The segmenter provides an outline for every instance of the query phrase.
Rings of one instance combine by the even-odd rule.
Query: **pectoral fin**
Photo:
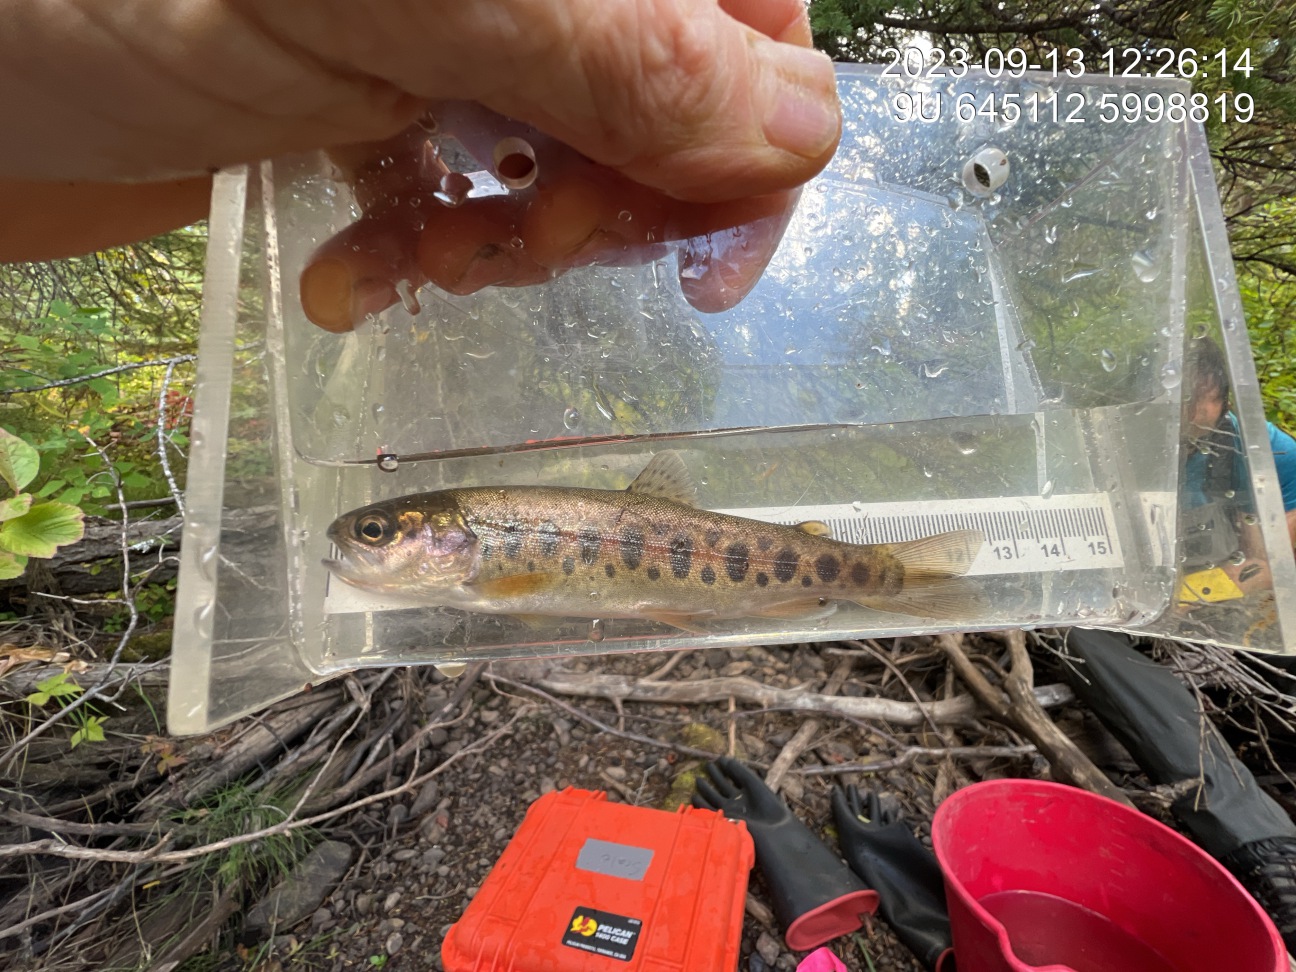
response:
[[[556,589],[562,581],[562,575],[556,572],[538,572],[513,574],[477,580],[468,585],[473,591],[485,596],[503,599],[536,594]]]

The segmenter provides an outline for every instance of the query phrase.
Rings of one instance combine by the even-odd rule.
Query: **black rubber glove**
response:
[[[880,897],[879,911],[901,941],[929,969],[952,969],[952,962],[940,959],[953,946],[942,874],[933,852],[926,848],[893,811],[884,810],[876,793],[866,793],[867,807],[863,807],[859,791],[852,785],[847,789],[836,788],[833,793],[832,804],[842,852],[848,864]]]
[[[746,767],[732,758],[721,758],[705,767],[711,782],[699,778],[693,804],[697,807],[722,811],[728,818],[745,822],[755,845],[756,860],[772,896],[776,915],[785,932],[785,941],[791,950],[806,951],[861,927],[863,915],[872,914],[878,906],[878,894],[867,888],[833,851],[814,836],[791,812],[785,803]]]

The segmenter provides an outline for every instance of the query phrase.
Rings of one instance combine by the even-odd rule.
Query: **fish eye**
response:
[[[356,523],[355,530],[358,537],[366,542],[377,543],[390,538],[393,532],[391,521],[385,515],[378,513],[369,513],[359,518]]]

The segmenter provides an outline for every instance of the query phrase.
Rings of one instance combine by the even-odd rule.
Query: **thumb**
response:
[[[710,201],[745,197],[792,187],[806,181],[828,163],[840,135],[840,115],[831,60],[806,46],[809,30],[802,0],[497,0],[354,3],[349,0],[313,0],[311,16],[280,20],[279,30],[323,60],[422,98],[470,99],[536,127],[639,182],[683,200]],[[267,20],[279,9],[301,11],[298,3],[262,7]]]

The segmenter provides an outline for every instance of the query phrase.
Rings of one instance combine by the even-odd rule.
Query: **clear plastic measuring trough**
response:
[[[1183,95],[1186,85],[1148,81],[1025,79],[897,80],[867,66],[839,68],[846,132],[831,167],[805,190],[783,243],[753,294],[728,313],[701,315],[681,298],[673,267],[588,268],[541,286],[456,297],[425,287],[416,318],[397,305],[350,335],[324,333],[302,316],[296,280],[311,249],[356,218],[354,202],[319,155],[286,158],[218,175],[214,192],[168,718],[172,732],[202,732],[334,673],[356,667],[574,653],[826,640],[953,629],[1081,624],[1184,637],[1271,652],[1296,652],[1296,581],[1215,184],[1202,128],[1191,121],[1102,122],[1102,95]],[[458,485],[538,483],[622,488],[660,448],[679,449],[699,483],[702,506],[787,521],[826,518],[842,538],[875,543],[973,524],[990,540],[971,571],[982,592],[981,609],[954,625],[849,607],[815,622],[719,622],[701,638],[640,621],[561,621],[537,629],[506,618],[384,605],[328,582],[326,526],[340,513],[379,498]],[[1204,337],[1223,346],[1232,375],[1241,457],[1250,474],[1223,519],[1245,516],[1266,547],[1273,590],[1189,608],[1176,603],[1184,545],[1177,523],[1185,352]],[[1016,121],[958,109],[990,95],[1025,106]],[[903,120],[907,103],[928,120]]]

